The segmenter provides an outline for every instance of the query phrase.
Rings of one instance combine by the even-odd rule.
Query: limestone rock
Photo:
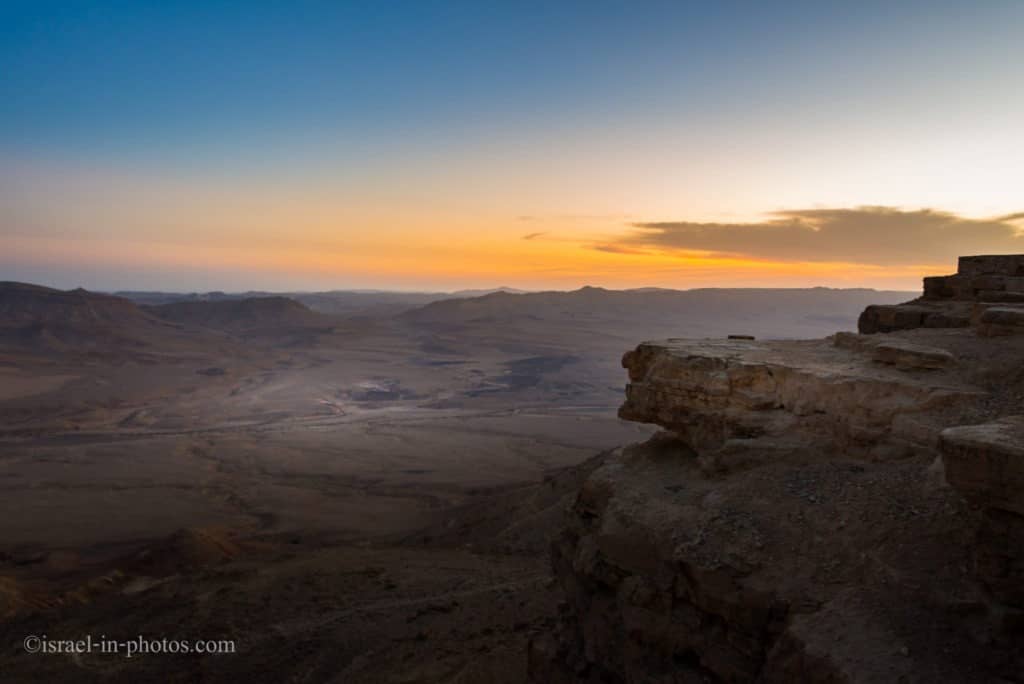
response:
[[[975,574],[997,600],[1018,609],[1024,609],[1024,416],[1013,416],[984,424],[956,427],[945,430],[941,436],[941,448],[948,482],[968,500],[983,510],[984,518],[978,529],[974,558]]]
[[[839,452],[811,449],[726,475],[707,472],[686,442],[667,435],[610,454],[583,486],[553,547],[553,568],[567,603],[559,630],[536,641],[531,651],[531,671],[536,682],[803,682],[984,681],[1011,674],[1021,664],[991,659],[969,634],[964,610],[985,614],[984,599],[972,577],[961,572],[970,562],[977,516],[965,510],[954,490],[921,486],[927,460],[884,461],[868,466]]]
[[[916,377],[872,362],[876,359],[832,346],[826,341],[804,342],[678,341],[641,344],[622,359],[631,379],[619,415],[624,419],[658,424],[677,433],[693,448],[707,455],[735,452],[740,445],[766,454],[810,441],[818,448],[842,448],[867,445],[870,457],[883,457],[933,450],[941,425],[928,426],[927,412],[956,404],[976,395],[971,387],[947,381],[943,376]],[[939,368],[951,362],[949,352],[893,342],[872,348],[880,361]]]
[[[880,305],[867,307],[858,321],[859,332],[867,334],[882,333],[920,328],[943,328],[975,326],[979,334],[986,336],[1005,335],[1024,333],[1024,314],[1018,319],[1017,314],[1008,312],[1015,310],[1014,304],[1024,305],[1024,255],[961,256],[957,275],[924,277],[922,297],[900,305]],[[998,311],[984,321],[976,314],[977,306],[972,305],[999,304]]]
[[[1024,255],[983,255],[981,256],[960,256],[958,263],[958,273],[968,276],[994,274],[1010,276],[1024,276]]]
[[[958,302],[941,305],[923,301],[899,305],[874,305],[867,307],[858,319],[858,330],[865,334],[884,333],[921,328],[948,328],[967,327],[971,325],[971,305],[967,302]]]
[[[675,340],[642,343],[622,358],[629,378],[620,418],[660,425],[667,430],[647,442],[608,453],[584,481],[552,548],[553,571],[565,597],[558,626],[530,643],[529,670],[535,682],[642,682],[656,684],[723,682],[946,682],[1019,681],[1024,668],[1024,416],[1017,416],[1024,393],[1024,345],[1019,338],[978,336],[990,325],[1016,329],[1018,310],[1007,304],[979,301],[979,293],[1011,293],[1023,276],[1024,257],[966,257],[957,276],[926,280],[924,298],[897,307],[869,307],[860,321],[862,334],[840,333],[825,341]]]
[[[990,306],[981,311],[978,320],[977,328],[982,335],[989,336],[1007,335],[1024,333],[1024,307],[996,306]]]
[[[907,305],[873,305],[866,308],[859,318],[858,325],[861,332],[866,333],[886,332],[923,327],[927,316],[935,311],[933,309],[921,306]]]
[[[833,339],[836,346],[861,352],[867,354],[876,362],[892,365],[904,370],[937,369],[946,367],[955,363],[955,356],[949,351],[935,347],[911,342],[904,339],[842,332],[835,335]]]
[[[946,469],[947,480],[970,501],[991,508],[997,508],[1024,515],[1024,416],[1014,416],[983,424],[948,428],[941,433],[941,449]]]

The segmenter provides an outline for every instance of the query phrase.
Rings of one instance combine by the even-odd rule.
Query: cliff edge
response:
[[[552,548],[553,569],[565,596],[557,632],[531,642],[530,673],[537,682],[934,682],[1023,681],[1024,661],[1024,416],[1024,333],[1015,322],[1024,275],[1024,256],[963,257],[958,275],[926,280],[923,298],[897,307],[869,307],[861,318],[860,331],[815,341],[683,340],[642,343],[622,359],[630,379],[620,417],[666,428],[652,440],[610,453],[585,481]]]

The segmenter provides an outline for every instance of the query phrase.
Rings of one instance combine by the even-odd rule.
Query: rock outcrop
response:
[[[974,551],[974,573],[996,601],[1003,604],[1010,619],[1024,623],[1024,416],[1011,416],[990,423],[949,428],[941,433],[941,447],[948,483],[982,511],[984,516],[980,526]]]
[[[935,449],[943,413],[978,397],[979,390],[948,371],[923,376],[906,373],[894,365],[932,368],[952,362],[951,353],[901,341],[879,346],[874,339],[857,345],[844,336],[818,342],[671,341],[641,345],[622,359],[631,379],[619,416],[625,419],[657,424],[675,432],[702,456],[804,451],[809,446],[815,450],[860,449],[871,458],[897,457]]]
[[[861,333],[887,332],[925,327],[930,328],[974,327],[979,334],[988,336],[1024,333],[1024,255],[961,256],[957,274],[924,278],[923,296],[906,304],[890,305],[875,305],[867,307],[857,323]]]
[[[665,427],[652,441],[611,452],[586,480],[552,549],[554,573],[565,594],[559,631],[531,644],[530,669],[537,682],[934,682],[1021,681],[1024,663],[1024,418],[1017,416],[1024,401],[1024,337],[985,337],[959,323],[955,326],[923,326],[881,334],[842,334],[818,341],[674,340],[643,343],[622,359],[630,379],[620,417]],[[1018,278],[1024,257],[976,257],[961,259],[961,273],[976,289],[982,277]],[[953,300],[974,308],[977,300]]]

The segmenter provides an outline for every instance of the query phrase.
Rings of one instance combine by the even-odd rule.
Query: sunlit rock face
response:
[[[844,449],[852,456],[868,458],[896,457],[934,449],[940,424],[931,412],[961,404],[977,396],[977,390],[946,372],[921,375],[902,372],[899,367],[940,367],[953,362],[953,356],[944,350],[896,341],[881,347],[872,340],[857,344],[845,336],[814,342],[673,341],[643,344],[623,358],[631,379],[619,414],[624,419],[657,424],[672,431],[704,457],[719,456],[726,461],[732,453]]]
[[[538,682],[850,682],[1013,681],[1024,667],[1024,418],[1015,417],[1024,401],[1024,337],[985,334],[968,316],[968,325],[924,326],[884,334],[841,333],[822,341],[676,340],[643,343],[622,358],[629,378],[620,418],[662,426],[665,431],[646,443],[622,448],[608,455],[585,481],[552,548],[553,569],[566,597],[558,631],[533,641],[530,651],[531,676]],[[1020,256],[965,259],[959,276],[1016,278]],[[955,299],[946,316],[979,302]]]

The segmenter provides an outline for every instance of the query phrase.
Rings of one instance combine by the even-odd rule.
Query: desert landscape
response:
[[[576,487],[597,454],[650,437],[653,428],[616,417],[625,379],[618,357],[638,340],[672,335],[798,337],[854,328],[857,314],[870,302],[906,300],[909,293],[859,290],[778,290],[500,292],[382,308],[380,294],[338,295],[365,302],[342,316],[320,295],[211,297],[119,296],[8,283],[0,286],[3,392],[0,402],[3,490],[0,526],[4,633],[168,633],[183,619],[190,632],[235,639],[245,658],[211,656],[174,665],[177,682],[230,674],[277,682],[287,670],[299,681],[525,681],[525,641],[553,620],[554,592],[547,546]],[[135,681],[168,681],[167,665],[145,659],[113,663],[106,658],[38,659],[21,652],[5,658],[4,672],[103,681],[128,675]]]
[[[0,2],[0,642],[0,684],[791,684],[1024,684],[1024,116],[1024,2],[582,2],[196,2]]]

